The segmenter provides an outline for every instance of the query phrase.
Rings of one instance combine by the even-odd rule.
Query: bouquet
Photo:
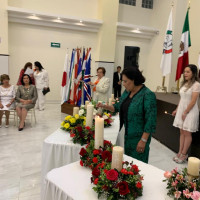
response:
[[[113,125],[111,123],[113,122],[112,115],[110,113],[104,112],[102,117],[104,118],[104,127],[109,127]]]
[[[74,129],[77,125],[81,124],[85,125],[86,118],[83,116],[79,116],[77,113],[74,117],[70,115],[66,116],[65,119],[61,124],[61,129],[66,131],[70,131]]]
[[[188,180],[187,175],[187,168],[185,168],[181,171],[180,171],[176,168],[171,171],[172,172],[166,171],[164,174],[165,178],[164,182],[167,182],[168,196],[175,198],[173,199],[182,200],[200,200],[200,178],[196,179],[194,179],[191,181]]]
[[[80,164],[82,166],[88,167],[92,169],[92,170],[99,167],[103,168],[106,163],[110,163],[112,159],[112,147],[113,147],[112,143],[106,140],[104,140],[104,147],[100,147],[99,149],[94,149],[94,140],[93,140],[85,147],[87,148],[82,148],[79,154],[80,154],[81,157]]]
[[[112,116],[116,116],[118,112],[114,111],[115,112],[107,111],[108,114],[109,112]],[[112,103],[113,105],[119,103],[119,99],[117,97]]]
[[[72,131],[71,129],[70,135],[72,138],[74,144],[78,143],[79,144],[82,146],[83,145],[90,143],[91,140],[94,140],[94,126],[91,128],[87,126],[87,127],[80,125],[76,126]]]
[[[142,196],[143,188],[142,184],[143,176],[140,175],[139,172],[138,166],[128,162],[123,162],[123,167],[121,171],[119,171],[116,169],[111,169],[111,168],[110,164],[106,165],[105,168],[98,168],[93,170],[92,175],[91,181],[94,185],[93,190],[98,193],[98,199],[102,196],[108,200],[115,200],[122,199],[135,200],[138,196]]]

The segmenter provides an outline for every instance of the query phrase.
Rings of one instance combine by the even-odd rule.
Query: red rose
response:
[[[84,161],[80,160],[80,165],[83,166],[83,162]]]
[[[95,167],[92,172],[92,175],[96,177],[99,177],[100,173],[100,172],[99,168]]]
[[[100,154],[99,153],[99,150],[95,149],[94,151],[93,149],[93,154],[96,155]]]
[[[128,173],[129,175],[133,175],[135,174],[131,171],[129,171]]]
[[[136,173],[134,174],[138,174],[139,170],[138,166],[136,165],[132,165],[132,170]]]
[[[111,162],[112,158],[112,154],[108,151],[103,151],[102,156],[102,158],[104,161]]]
[[[99,168],[103,168],[105,164],[104,162],[100,163],[96,166]]]
[[[98,163],[98,158],[96,157],[93,158],[93,163]]]
[[[111,142],[106,140],[104,140],[104,145],[111,145]]]
[[[103,190],[108,190],[108,186],[104,185],[102,187]]]
[[[82,132],[82,130],[83,130],[81,126],[79,126],[75,128],[79,131],[77,132]]]
[[[126,169],[122,169],[121,172],[122,173],[126,175],[128,174],[128,171]]]
[[[84,149],[86,148],[81,148],[80,153],[78,153],[82,156],[83,156],[88,152]]]
[[[70,136],[71,137],[73,138],[74,136],[75,138],[75,134],[73,133],[71,133]]]
[[[88,126],[85,127],[86,130],[90,130],[90,127]]]
[[[120,196],[121,195],[125,195],[129,193],[130,193],[130,191],[128,187],[128,183],[126,181],[122,181],[118,183],[117,186],[119,189]]]
[[[94,181],[95,186],[97,183],[98,185],[98,179],[97,177]]]
[[[113,169],[112,169],[108,171],[107,170],[106,176],[108,180],[115,181],[118,179],[118,172]]]
[[[142,186],[141,182],[137,182],[136,186],[139,190],[140,188],[141,190]]]
[[[105,175],[108,171],[107,169],[104,169],[104,170]]]

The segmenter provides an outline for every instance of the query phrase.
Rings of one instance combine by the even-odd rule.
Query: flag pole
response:
[[[165,86],[165,76],[163,76],[162,85],[163,89]]]

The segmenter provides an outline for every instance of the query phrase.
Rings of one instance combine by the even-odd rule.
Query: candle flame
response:
[[[166,111],[163,113],[167,114],[169,112]]]

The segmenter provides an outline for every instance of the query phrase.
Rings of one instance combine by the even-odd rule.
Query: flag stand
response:
[[[165,85],[165,76],[163,76],[162,82],[162,86],[157,86],[156,92],[159,92],[160,90],[166,93],[167,93],[167,87]]]

